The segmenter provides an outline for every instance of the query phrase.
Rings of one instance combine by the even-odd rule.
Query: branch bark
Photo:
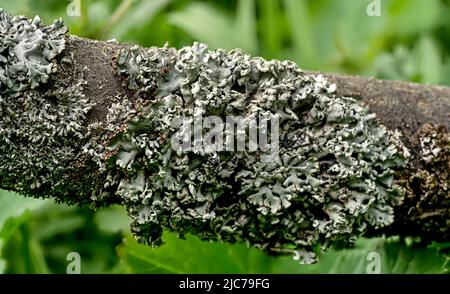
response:
[[[64,50],[54,58],[56,72],[50,72],[47,82],[43,81],[37,86],[14,91],[7,85],[8,77],[12,76],[10,59],[13,53],[0,63],[5,70],[0,89],[1,97],[0,112],[3,117],[0,135],[0,188],[36,197],[51,197],[70,204],[90,204],[96,206],[106,205],[110,203],[128,203],[120,192],[126,184],[132,186],[141,179],[136,174],[134,179],[126,172],[118,171],[112,177],[110,166],[95,160],[101,147],[108,151],[102,153],[103,158],[124,162],[120,157],[132,154],[131,150],[119,151],[108,147],[124,144],[116,142],[132,129],[133,118],[139,117],[140,110],[153,103],[161,84],[149,90],[130,86],[131,74],[120,76],[117,61],[121,53],[139,50],[130,45],[85,39],[70,35],[65,40]],[[365,235],[385,233],[390,234],[419,236],[429,240],[450,241],[450,135],[450,87],[426,85],[336,74],[322,73],[330,83],[336,84],[336,96],[358,97],[387,129],[401,133],[401,141],[411,154],[408,165],[395,171],[395,182],[404,189],[403,203],[394,207],[394,222],[386,226],[369,227]],[[126,204],[130,214],[138,224],[132,228],[137,236],[146,231],[145,241],[157,244],[160,233],[156,228],[147,226],[152,212],[143,212],[142,207]],[[226,200],[214,200],[214,205],[237,201],[239,179],[235,176],[227,193],[235,192]],[[223,240],[232,242],[246,240],[250,237],[219,233]],[[156,51],[169,59],[177,54],[169,48],[161,48]],[[160,61],[157,73],[150,73],[145,82],[159,75],[167,77]],[[235,93],[242,92],[251,100],[258,96],[258,92],[250,92],[236,88]],[[305,71],[299,74],[302,80],[306,77],[316,78],[321,73]],[[183,234],[191,229],[184,225],[170,228]],[[64,123],[58,113],[71,119]],[[41,118],[48,116],[49,123],[44,125]],[[276,240],[268,242],[268,246],[279,245]],[[20,124],[24,124],[27,128],[18,130]],[[9,49],[6,45],[0,57]],[[93,146],[91,142],[100,142],[99,146]],[[230,178],[240,171],[236,168]],[[53,104],[57,113],[50,111]],[[17,119],[25,113],[27,118]],[[11,20],[0,19],[4,24]],[[323,243],[330,240],[322,239],[318,243]],[[50,132],[52,137],[45,136],[46,132]],[[211,237],[203,233],[204,238]],[[11,126],[17,129],[7,129]]]
[[[450,87],[442,86],[421,84],[399,81],[381,80],[369,77],[354,76],[339,74],[304,71],[305,76],[315,76],[322,74],[332,83],[337,84],[337,95],[361,98],[377,116],[386,127],[392,130],[398,130],[403,134],[402,141],[412,153],[412,165],[402,175],[402,185],[409,190],[405,204],[396,209],[396,223],[389,228],[383,228],[383,233],[394,234],[420,236],[433,240],[450,241],[449,223],[450,219],[450,161],[449,157],[450,101]],[[106,114],[106,109],[110,98],[119,95],[129,95],[122,85],[123,81],[116,74],[116,70],[112,61],[121,49],[129,48],[133,45],[118,44],[72,37],[68,45],[68,52],[72,52],[78,63],[86,68],[85,75],[87,83],[84,90],[86,95],[93,98],[97,104],[90,114],[90,120],[103,120]],[[441,137],[442,158],[436,159],[431,163],[423,160],[422,155],[424,151],[421,142],[428,133],[431,125]],[[426,185],[427,180],[434,183]],[[422,175],[424,170],[429,175]]]

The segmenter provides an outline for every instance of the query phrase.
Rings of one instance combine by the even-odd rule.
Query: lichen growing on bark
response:
[[[408,153],[399,140],[398,135],[386,130],[367,109],[353,98],[334,96],[335,86],[319,76],[313,78],[305,77],[293,62],[267,61],[261,58],[252,58],[240,51],[207,50],[206,45],[197,43],[177,51],[169,47],[144,49],[137,47],[121,51],[118,57],[118,72],[125,76],[127,86],[138,93],[142,105],[123,131],[108,146],[109,162],[118,170],[110,174],[111,185],[118,183],[118,193],[133,220],[132,229],[138,240],[155,245],[161,244],[161,231],[167,229],[183,234],[194,233],[204,239],[245,243],[265,250],[278,249],[312,249],[319,244],[324,248],[336,242],[351,242],[369,228],[383,227],[393,223],[393,207],[401,203],[403,192],[394,182],[394,170],[403,166]],[[279,156],[270,161],[261,161],[264,151],[252,152],[206,151],[201,149],[184,152],[172,148],[170,138],[188,129],[193,120],[200,116],[242,116],[248,119],[262,114],[276,116],[280,120]],[[175,128],[171,121],[180,117],[185,118]]]
[[[61,21],[55,21],[51,26],[44,26],[36,16],[33,20],[20,16],[11,17],[0,9],[0,181],[2,188],[21,192],[29,195],[52,196],[60,198],[70,194],[65,187],[69,178],[67,174],[69,164],[76,160],[80,144],[87,135],[86,116],[93,104],[82,94],[83,84],[82,74],[78,72],[74,82],[68,85],[61,80],[55,79],[47,87],[47,82],[56,72],[57,66],[56,57],[62,53],[65,47],[67,29]],[[71,62],[67,59],[59,62]],[[47,194],[41,195],[43,190]]]
[[[22,16],[11,17],[0,8],[0,71],[1,91],[12,93],[23,91],[29,88],[33,89],[46,82],[50,74],[56,70],[56,64],[52,62],[57,55],[64,49],[66,28],[61,20],[55,22],[49,26],[43,26],[38,15],[32,20]]]
[[[403,167],[408,155],[396,132],[389,131],[356,99],[335,95],[336,85],[328,83],[322,76],[307,77],[293,62],[267,61],[259,57],[253,58],[239,50],[208,50],[206,46],[198,43],[178,50],[168,47],[143,49],[139,47],[121,50],[116,57],[117,73],[123,78],[127,93],[104,101],[108,114],[100,119],[87,119],[95,103],[83,94],[83,68],[79,67],[70,52],[64,52],[66,28],[59,22],[47,27],[22,17],[11,17],[0,11],[0,187],[35,196],[45,196],[69,203],[103,205],[114,201],[124,204],[133,220],[132,230],[139,241],[159,246],[163,228],[180,234],[193,233],[206,240],[241,242],[266,250],[290,251],[297,250],[306,263],[314,260],[313,249],[320,245],[325,248],[338,242],[350,243],[368,229],[389,226],[393,221],[393,209],[402,202],[403,192],[394,181],[395,171]],[[244,150],[221,150],[208,146],[206,136],[194,140],[194,148],[184,150],[172,145],[172,138],[184,139],[190,138],[189,128],[199,118],[212,116],[223,119],[228,116],[241,117],[244,129],[248,129],[262,117],[276,118],[279,123],[277,150],[250,150],[251,139],[246,137]]]

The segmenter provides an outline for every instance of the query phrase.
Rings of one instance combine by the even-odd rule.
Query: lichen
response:
[[[66,28],[61,20],[55,22],[49,26],[43,26],[38,15],[32,21],[25,17],[21,16],[16,16],[12,17],[0,9],[0,70],[1,92],[7,91],[13,93],[23,91],[29,88],[33,89],[46,82],[50,74],[56,70],[56,64],[51,62],[64,49]]]
[[[93,104],[82,92],[84,83],[81,71],[73,72],[71,84],[56,78],[49,83],[50,78],[55,75],[57,68],[56,59],[65,49],[67,29],[61,21],[55,21],[51,26],[44,26],[36,16],[33,20],[20,16],[12,17],[0,9],[0,181],[1,187],[29,195],[52,196],[59,198],[66,196],[66,202],[79,202],[75,200],[67,200],[75,197],[64,187],[69,179],[69,163],[73,163],[79,155],[79,145],[88,136],[86,116]],[[42,191],[48,192],[48,195],[42,195]],[[72,62],[68,59],[59,62]]]
[[[208,50],[205,44],[196,44],[177,50],[168,47],[143,49],[138,47],[122,50],[118,57],[118,72],[125,77],[125,84],[139,95],[139,106],[127,125],[110,140],[102,158],[110,173],[109,178],[116,180],[106,185],[118,184],[118,193],[133,220],[132,230],[139,241],[156,245],[161,245],[161,233],[164,228],[181,234],[193,233],[204,239],[231,242],[244,242],[264,250],[291,248],[312,251],[318,244],[325,248],[337,242],[350,243],[368,229],[389,226],[393,221],[393,208],[402,202],[403,192],[394,182],[394,171],[403,166],[408,155],[397,134],[388,131],[365,106],[354,98],[335,96],[336,85],[328,83],[322,76],[308,77],[292,62],[267,61],[259,57],[253,58],[239,50]],[[280,120],[280,143],[278,156],[271,161],[261,161],[266,152],[235,152],[216,150],[194,149],[184,152],[172,148],[170,138],[177,135],[182,138],[190,135],[184,133],[198,116],[243,116],[245,127],[258,115],[275,116]],[[184,118],[175,126],[171,123],[179,117]]]
[[[88,119],[95,102],[84,95],[84,70],[66,49],[65,27],[59,20],[50,26],[43,26],[37,18],[11,17],[0,10],[0,187],[20,192],[27,195],[53,197],[60,201],[98,206],[114,202],[123,203],[133,221],[131,230],[139,241],[155,246],[162,244],[161,235],[164,229],[184,234],[192,233],[206,240],[241,242],[271,252],[291,252],[305,263],[314,261],[314,249],[320,245],[323,249],[338,243],[350,244],[367,230],[385,227],[393,223],[393,210],[402,203],[404,192],[397,184],[395,173],[405,165],[408,154],[397,133],[387,130],[363,104],[354,98],[335,95],[336,87],[321,76],[306,76],[292,61],[267,61],[259,57],[253,58],[239,50],[208,50],[205,44],[197,44],[177,50],[168,46],[144,49],[136,47],[121,50],[116,57],[117,73],[124,81],[127,92],[104,101],[108,114],[98,119]],[[276,150],[255,147],[251,135],[244,138],[245,148],[233,150],[216,148],[208,134],[193,139],[191,148],[184,149],[173,145],[173,139],[191,139],[190,128],[201,117],[211,117],[215,121],[229,117],[239,117],[243,128],[250,129],[267,118],[276,119],[279,129]],[[222,123],[210,123],[208,128],[223,128]],[[428,154],[424,154],[424,159],[437,152],[433,146]],[[271,129],[264,134],[272,138],[275,131]]]

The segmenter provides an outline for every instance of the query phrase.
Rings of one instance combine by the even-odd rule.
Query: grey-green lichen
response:
[[[1,187],[31,195],[39,195],[42,190],[50,195],[40,195],[60,197],[65,194],[72,194],[64,188],[70,178],[67,167],[79,156],[80,143],[88,136],[86,116],[93,104],[82,93],[84,80],[80,71],[72,77],[70,83],[57,78],[48,83],[51,76],[55,75],[57,68],[56,59],[65,49],[67,29],[61,21],[55,21],[51,26],[44,26],[37,16],[33,20],[20,16],[12,17],[0,9],[0,181]],[[59,61],[63,63],[70,63],[70,57]]]
[[[240,51],[208,50],[206,46],[198,43],[178,50],[168,47],[143,49],[138,47],[121,50],[117,57],[117,69],[132,96],[123,94],[109,100],[107,117],[98,120],[86,119],[95,104],[83,92],[83,71],[70,54],[64,53],[67,29],[59,20],[50,26],[43,26],[37,18],[11,17],[0,10],[0,187],[36,196],[44,194],[66,202],[100,204],[118,200],[125,206],[133,220],[132,230],[139,241],[159,246],[163,228],[180,234],[193,233],[204,239],[231,242],[245,242],[251,246],[274,252],[296,252],[296,258],[308,262],[314,261],[313,250],[319,245],[324,248],[337,243],[350,243],[369,229],[387,226],[393,223],[393,209],[402,202],[403,192],[395,183],[394,172],[404,166],[408,154],[397,133],[386,130],[369,110],[354,98],[336,96],[336,85],[328,83],[322,76],[308,77],[292,62],[268,61],[258,57],[252,58]],[[190,136],[189,127],[200,117],[243,117],[243,128],[248,129],[261,117],[275,117],[279,123],[278,148],[276,154],[270,150],[219,150],[207,145],[205,136],[195,142],[203,147],[182,150],[172,145],[172,139]],[[250,139],[246,137],[246,146],[251,145]]]
[[[124,76],[126,85],[137,93],[139,107],[128,109],[136,114],[119,130],[111,130],[107,149],[98,153],[109,171],[107,186],[119,185],[117,191],[133,220],[132,230],[139,241],[156,245],[161,244],[161,231],[167,229],[183,234],[193,233],[204,239],[231,242],[242,242],[266,250],[313,250],[318,244],[324,248],[338,242],[350,243],[368,229],[390,225],[393,221],[393,208],[402,202],[403,192],[394,182],[394,170],[404,165],[408,152],[399,139],[399,135],[385,129],[368,109],[352,98],[335,96],[336,86],[327,82],[322,76],[305,77],[293,62],[267,61],[261,58],[252,58],[240,51],[208,50],[206,45],[196,43],[178,51],[169,47],[144,49],[137,47],[122,50],[117,59],[118,72]],[[271,161],[261,161],[264,151],[251,152],[207,151],[201,149],[182,152],[171,147],[171,138],[184,132],[196,117],[219,116],[243,116],[247,127],[251,120],[259,115],[275,115],[280,121],[279,155]],[[118,117],[117,110],[123,107],[112,107],[110,118]],[[175,127],[172,121],[181,117],[185,119]]]
[[[49,26],[43,26],[38,15],[32,21],[25,17],[21,16],[12,17],[0,9],[0,79],[2,87],[2,92],[19,92],[29,88],[33,89],[46,82],[50,74],[55,71],[56,65],[51,61],[64,49],[65,43],[65,35],[67,29],[61,20],[55,22]]]

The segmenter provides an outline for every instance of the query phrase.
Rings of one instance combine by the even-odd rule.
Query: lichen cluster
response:
[[[160,245],[163,228],[177,232],[181,235],[192,233],[206,240],[241,242],[268,251],[298,251],[296,256],[309,263],[314,260],[313,249],[320,245],[324,248],[339,242],[348,244],[367,230],[387,226],[393,223],[393,209],[403,200],[403,192],[394,182],[394,172],[404,166],[408,153],[396,133],[386,130],[369,110],[354,98],[336,96],[336,85],[328,83],[322,76],[308,77],[292,62],[268,61],[258,57],[252,58],[239,50],[208,50],[206,46],[198,43],[178,50],[169,47],[144,49],[136,47],[121,50],[116,57],[118,75],[123,79],[128,95],[108,99],[108,115],[97,119],[87,118],[95,103],[83,94],[83,71],[70,53],[64,53],[67,30],[60,20],[49,26],[43,26],[37,18],[11,17],[0,9],[0,187],[35,196],[47,196],[69,203],[102,205],[119,200],[133,219],[132,230],[138,240],[153,245]],[[175,149],[171,139],[190,136],[189,127],[200,117],[242,117],[245,130],[261,117],[276,117],[279,122],[278,148],[276,154],[269,150],[221,150],[209,148],[203,136],[198,143],[205,148]],[[251,143],[246,136],[246,147]]]
[[[220,50],[209,51],[205,45],[196,43],[177,51],[168,47],[143,49],[137,47],[122,50],[118,57],[118,72],[124,76],[126,85],[138,94],[140,106],[123,131],[109,142],[107,157],[110,171],[113,165],[118,170],[110,174],[111,185],[118,184],[117,191],[133,220],[132,229],[138,240],[155,245],[161,244],[161,231],[167,229],[183,234],[193,233],[204,239],[246,243],[265,250],[278,249],[294,249],[311,250],[319,244],[326,247],[337,242],[350,242],[369,228],[379,228],[393,223],[393,207],[402,203],[403,192],[394,182],[394,169],[402,167],[408,154],[396,134],[386,130],[368,110],[353,98],[335,96],[336,86],[327,82],[323,77],[305,77],[293,62],[267,61],[261,58],[252,58],[239,50],[228,51]],[[262,161],[263,152],[200,151],[178,152],[171,147],[171,137],[184,129],[198,116],[242,116],[249,118],[268,113],[280,119],[279,156],[270,161]],[[183,116],[183,124],[174,127],[171,121]]]
[[[0,9],[0,181],[1,187],[31,195],[63,197],[71,193],[64,187],[68,180],[68,167],[78,156],[79,145],[87,135],[85,117],[93,104],[82,93],[83,79],[74,77],[75,82],[66,85],[63,80],[54,79],[49,84],[49,80],[56,72],[57,67],[56,59],[63,51],[65,47],[67,29],[61,21],[55,21],[51,26],[44,26],[37,16],[33,20],[20,16],[12,17]],[[49,195],[41,195],[43,190]]]
[[[10,92],[20,92],[29,88],[33,89],[46,82],[50,74],[55,71],[56,65],[51,61],[64,49],[65,43],[65,34],[67,30],[62,21],[55,21],[51,26],[43,26],[38,15],[32,20],[22,16],[18,16],[12,17],[0,9],[0,78],[3,93],[7,90]]]

